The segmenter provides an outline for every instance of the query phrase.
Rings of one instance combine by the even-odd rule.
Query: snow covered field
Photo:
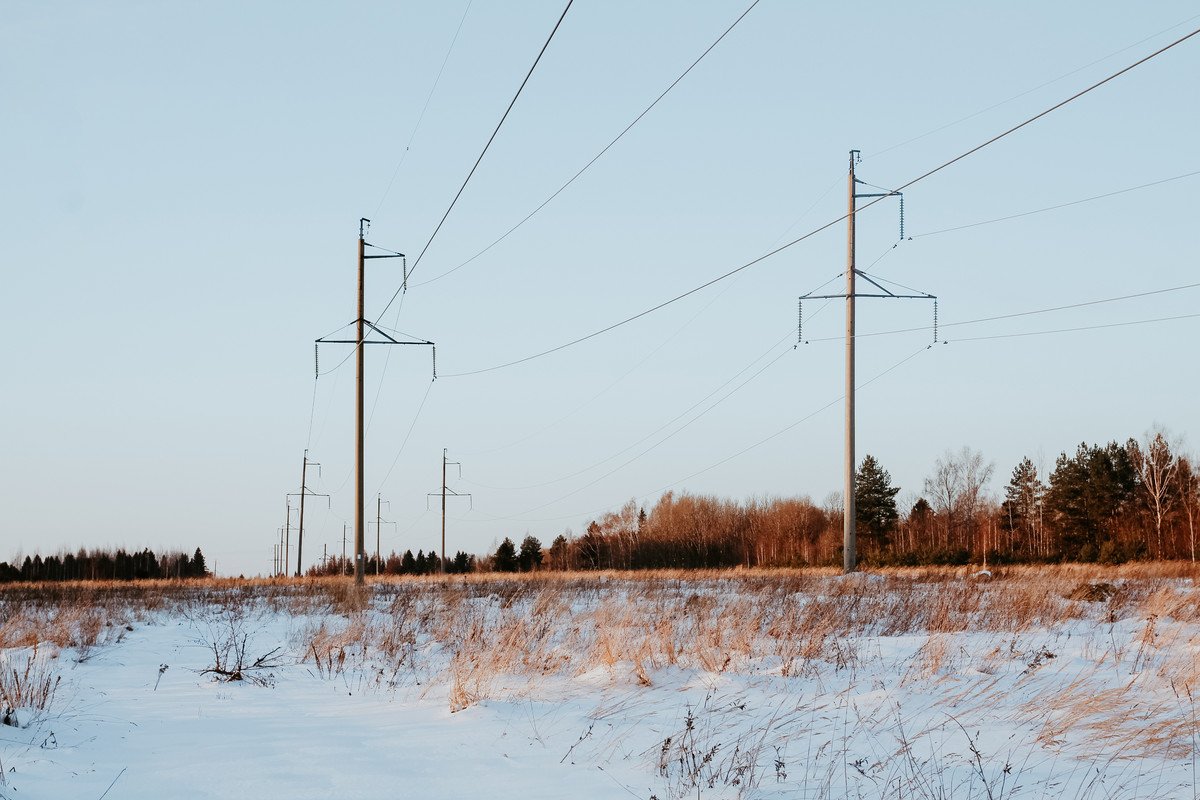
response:
[[[962,570],[911,570],[841,577],[821,571],[494,576],[397,580],[373,584],[365,602],[338,581],[9,588],[0,594],[0,687],[11,724],[0,725],[0,798],[659,798],[1195,798],[1200,745],[1200,602],[1194,569],[1165,565],[1106,570],[1077,567],[999,570],[990,580]]]

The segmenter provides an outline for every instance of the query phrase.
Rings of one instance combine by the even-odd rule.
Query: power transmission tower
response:
[[[471,493],[462,493],[449,489],[447,485],[447,465],[456,465],[459,469],[459,476],[461,480],[461,462],[448,462],[447,457],[447,449],[443,449],[442,479],[440,492],[427,493],[427,497],[440,495],[441,499],[441,560],[440,571],[445,573],[446,557],[445,539],[446,527],[446,508],[447,496],[469,498],[473,509],[473,499]]]
[[[402,286],[406,286],[407,280],[406,258],[403,254],[370,244],[364,239],[371,221],[366,218],[360,218],[358,242],[357,299],[356,338],[351,340],[325,338],[316,339],[314,351],[317,373],[319,377],[319,343],[354,344],[356,357],[355,428],[355,583],[358,587],[364,584],[365,539],[364,456],[364,357],[365,345],[370,344],[431,346],[433,354],[433,376],[436,380],[436,348],[433,342],[422,340],[397,340],[383,331],[375,324],[365,319],[365,263],[367,259],[396,258],[404,259]],[[366,327],[383,339],[367,340]],[[366,247],[383,251],[382,254],[366,254]]]
[[[325,496],[329,504],[329,495],[309,491],[306,484],[307,466],[317,466],[319,473],[321,464],[310,461],[307,456],[307,448],[304,452],[302,471],[302,481],[300,493],[289,493],[289,497],[298,495],[300,499],[297,556],[295,577],[302,577],[302,551],[304,524],[305,496]]]
[[[855,386],[856,298],[909,299],[931,300],[934,304],[933,339],[937,341],[937,297],[928,293],[906,294],[895,294],[864,272],[857,269],[855,262],[857,199],[895,197],[900,199],[900,239],[904,240],[904,216],[903,193],[886,189],[875,193],[857,191],[860,184],[870,186],[856,177],[855,166],[861,160],[860,151],[851,149],[849,159],[848,188],[846,293],[838,295],[803,295],[799,301],[799,338],[803,342],[803,301],[807,299],[846,299],[845,349],[845,391],[843,567],[845,573],[853,572],[857,566],[856,508],[855,495]],[[879,290],[882,294],[856,292],[856,277],[861,277]]]
[[[381,508],[382,504],[387,503],[390,511],[390,501],[382,501],[381,495],[377,495],[377,515],[375,523],[377,536],[376,549],[376,575],[379,576],[381,569],[381,546],[380,542],[381,536],[381,528],[382,524],[396,525],[395,522],[382,519],[381,512]]]

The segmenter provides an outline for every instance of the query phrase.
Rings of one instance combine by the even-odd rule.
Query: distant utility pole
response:
[[[283,555],[285,543],[284,534],[284,528],[280,527],[277,531],[279,535],[279,540],[276,546],[276,569],[274,575],[279,576],[283,570]]]
[[[346,550],[347,540],[347,526],[344,522],[343,529],[342,552],[341,570],[340,571],[344,576],[347,560],[347,554]]]
[[[330,495],[308,491],[306,483],[307,466],[316,466],[320,470],[320,463],[309,461],[307,448],[304,452],[302,471],[302,480],[300,492],[289,494],[289,497],[298,495],[300,499],[297,556],[295,577],[302,577],[302,551],[304,524],[305,496],[325,496],[328,504]]]
[[[434,379],[436,379],[436,350],[433,342],[422,340],[397,340],[383,331],[375,324],[365,319],[365,261],[369,259],[386,258],[405,258],[404,254],[386,250],[366,242],[365,237],[370,221],[366,218],[360,218],[358,245],[358,265],[356,338],[351,340],[334,339],[322,337],[315,341],[315,356],[319,365],[319,343],[354,344],[356,357],[355,434],[355,585],[362,586],[365,581],[364,571],[365,551],[364,444],[364,353],[366,344],[407,345],[419,345],[433,347]],[[380,336],[383,340],[367,340],[365,327]],[[366,247],[384,251],[384,254],[366,254]],[[405,260],[403,270],[404,286],[407,281],[407,269]]]
[[[855,267],[857,199],[895,197],[900,199],[900,239],[904,240],[904,210],[902,193],[885,189],[876,193],[858,192],[858,185],[869,185],[855,177],[855,166],[861,160],[860,151],[851,149],[849,160],[848,187],[846,292],[840,295],[804,295],[800,298],[799,315],[800,324],[799,337],[803,342],[803,301],[807,299],[846,299],[845,350],[845,394],[843,567],[845,574],[855,571],[857,563],[855,478],[856,467],[855,444],[855,390],[856,298],[861,297],[892,299],[920,299],[934,301],[933,339],[937,341],[937,297],[928,293],[908,294],[895,294],[880,284],[871,276]],[[861,277],[880,290],[882,294],[856,293],[856,277]]]
[[[377,495],[377,516],[375,521],[377,537],[376,548],[376,575],[380,575],[381,567],[381,528],[382,524],[388,524],[395,525],[395,522],[391,521],[383,520],[381,514],[381,507],[383,503],[387,503],[390,511],[390,501],[382,501],[381,495]]]
[[[440,492],[427,493],[427,496],[436,496],[440,494],[441,500],[441,562],[440,571],[445,572],[446,556],[446,506],[447,496],[472,498],[471,493],[460,493],[449,489],[447,485],[447,465],[456,465],[459,469],[459,476],[461,480],[461,462],[448,462],[447,457],[447,449],[443,449],[442,479]],[[473,499],[471,499],[472,507],[473,509]]]
[[[287,574],[290,564],[290,510],[290,494],[285,497],[286,512],[283,541],[283,574]]]

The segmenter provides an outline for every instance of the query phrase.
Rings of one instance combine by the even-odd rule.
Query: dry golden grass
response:
[[[1200,692],[1199,570],[1191,564],[1157,563],[1106,567],[1086,565],[999,567],[983,580],[970,568],[887,569],[844,577],[830,569],[501,574],[371,578],[362,592],[345,579],[329,578],[7,586],[0,590],[0,648],[46,646],[86,653],[122,635],[126,625],[148,615],[215,607],[281,613],[304,618],[290,644],[291,658],[327,678],[353,671],[370,675],[380,688],[442,686],[454,711],[493,696],[527,696],[553,680],[570,681],[592,674],[631,686],[651,686],[664,668],[705,674],[752,673],[787,680],[852,675],[873,657],[879,641],[910,641],[907,657],[889,668],[901,686],[934,685],[947,707],[980,711],[990,704],[1004,705],[1000,681],[1005,675],[1029,682],[1060,668],[1044,641],[1048,633],[1076,623],[1098,631],[1124,626],[1125,635],[1092,636],[1082,654],[1088,667],[1040,702],[1005,713],[1036,724],[1041,742],[1052,746],[1074,730],[1131,753],[1157,748],[1178,754],[1194,734],[1194,696]],[[1134,721],[1129,712],[1148,692],[1156,705]],[[1114,590],[1091,591],[1098,584],[1110,584]]]

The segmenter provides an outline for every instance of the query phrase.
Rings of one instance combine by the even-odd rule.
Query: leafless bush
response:
[[[246,629],[245,611],[240,608],[234,607],[221,610],[204,624],[202,642],[212,653],[213,663],[207,668],[200,670],[200,674],[208,674],[221,681],[249,681],[257,685],[266,686],[272,685],[275,676],[269,671],[283,665],[281,647],[275,647],[255,657],[251,655],[249,647],[251,635]]]
[[[21,715],[35,715],[48,709],[52,703],[61,679],[35,644],[22,658],[17,656],[16,664],[4,654],[0,654],[0,723],[16,727],[30,724],[31,718],[21,719]]]

